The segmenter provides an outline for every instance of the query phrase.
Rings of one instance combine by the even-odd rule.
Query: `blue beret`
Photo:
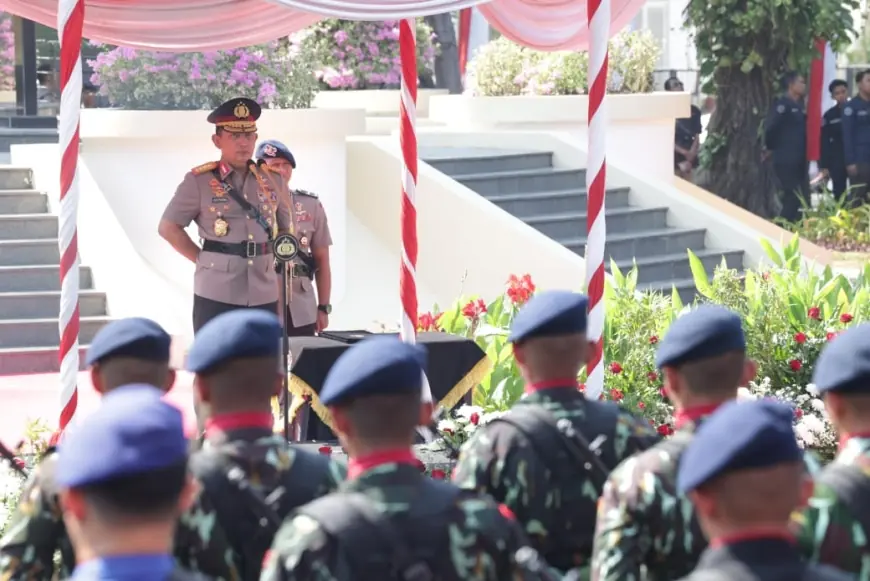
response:
[[[742,469],[759,469],[802,460],[803,453],[798,444],[792,425],[794,414],[793,408],[771,400],[758,400],[746,402],[733,401],[725,404],[702,423],[680,460],[677,481],[679,492],[684,493],[694,490],[723,474]]]
[[[295,169],[296,165],[295,159],[288,147],[279,141],[275,140],[268,140],[262,142],[257,148],[255,156],[258,160],[269,159],[282,158],[289,162],[291,166]]]
[[[163,392],[150,385],[127,385],[108,393],[102,398],[98,408],[83,421],[74,426],[59,444],[56,471],[57,482],[64,487],[79,487],[164,468],[183,461],[187,457],[188,448],[181,411],[163,399]]]
[[[584,295],[567,291],[550,290],[538,293],[531,298],[525,306],[520,309],[514,319],[508,340],[515,343],[531,338],[575,334],[585,334],[587,327],[587,318],[588,298]]]
[[[87,365],[93,365],[109,357],[116,356],[124,356],[147,360],[168,362],[170,358],[171,337],[162,327],[152,320],[141,318],[127,318],[111,322],[102,328],[95,336],[87,352],[86,361]]]
[[[865,323],[846,330],[828,344],[821,352],[816,361],[813,376],[813,382],[821,393],[830,392],[870,393],[870,324]]]
[[[283,330],[276,314],[259,309],[244,308],[222,314],[205,324],[195,336],[187,358],[187,370],[196,373],[203,373],[227,361],[240,358],[278,356],[281,351],[281,341]]]
[[[353,398],[374,395],[399,394],[421,392],[423,377],[426,368],[427,352],[423,346],[406,344],[396,336],[375,336],[364,340],[350,347],[337,360],[328,373],[319,396],[322,403],[327,406],[336,404]]]
[[[702,305],[676,319],[671,325],[660,343],[656,353],[656,365],[660,368],[678,365],[697,360],[709,358],[735,351],[745,351],[746,345],[741,319],[736,313],[724,307],[712,305]]]

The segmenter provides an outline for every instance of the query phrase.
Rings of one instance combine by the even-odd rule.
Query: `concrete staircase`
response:
[[[29,169],[0,165],[0,375],[54,372],[58,370],[60,283],[59,277],[58,218],[48,211],[47,195],[32,189],[32,175]],[[105,294],[94,290],[91,272],[87,267],[80,267],[80,342],[83,360],[84,350],[98,330],[109,320]]]
[[[553,168],[553,153],[457,148],[430,148],[421,150],[421,157],[438,170],[481,195],[494,204],[582,256],[585,254],[586,210],[585,170],[569,170]],[[675,228],[668,225],[669,208],[665,207],[642,207],[631,204],[631,193],[628,188],[610,188],[607,192],[605,214],[607,222],[605,258],[609,272],[611,257],[624,273],[636,262],[638,269],[638,289],[670,293],[673,284],[684,301],[691,301],[696,294],[687,252],[690,248],[703,263],[709,275],[724,259],[729,267],[743,270],[743,250],[706,248],[704,229]]]

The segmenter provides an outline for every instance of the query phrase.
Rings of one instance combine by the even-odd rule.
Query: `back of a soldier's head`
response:
[[[534,382],[552,379],[575,379],[591,353],[590,344],[586,336],[588,300],[584,295],[567,291],[544,291],[533,296],[526,305],[521,308],[514,319],[508,340],[513,344],[515,358],[527,381]]]
[[[846,330],[827,344],[820,354],[814,369],[813,382],[824,400],[830,420],[841,433],[856,432],[866,432],[870,427],[870,324],[865,323]]]
[[[415,428],[419,424],[422,401],[423,377],[426,366],[426,352],[424,347],[404,343],[396,337],[372,337],[353,346],[343,353],[329,371],[320,394],[320,400],[332,413],[334,428],[349,454],[353,454],[355,450],[392,447],[410,446],[414,439]]]
[[[659,344],[656,355],[656,364],[663,372],[666,393],[678,405],[684,404],[684,400],[695,399],[715,401],[736,397],[737,389],[755,376],[756,364],[746,357],[746,344],[740,317],[733,311],[720,306],[703,305],[681,316],[672,323]]]
[[[126,384],[147,384],[168,392],[175,382],[175,372],[170,366],[171,336],[155,322],[144,318],[126,318],[108,324],[97,333],[88,349],[86,361],[91,368],[91,379],[96,390],[101,393],[106,393]]]
[[[722,406],[701,425],[681,458],[678,473],[678,490],[692,499],[699,521],[709,536],[717,536],[752,527],[786,527],[793,511],[802,506],[813,487],[792,425],[794,413],[792,407],[766,400],[746,402],[731,401]]]
[[[68,432],[61,442],[55,460],[55,474],[66,524],[77,550],[82,546],[89,550],[112,543],[122,543],[123,539],[142,531],[171,536],[175,520],[190,502],[195,490],[187,472],[187,455],[188,443],[185,437],[181,411],[163,400],[161,391],[147,385],[131,385],[119,388],[106,395],[95,412]]]
[[[187,369],[195,374],[195,388],[198,399],[210,405],[214,413],[225,413],[237,411],[251,411],[268,408],[272,397],[278,395],[282,386],[280,345],[283,331],[276,314],[254,309],[242,309],[223,314],[210,321],[197,333],[187,357]]]

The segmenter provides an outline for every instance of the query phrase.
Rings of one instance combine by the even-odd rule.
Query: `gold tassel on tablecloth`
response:
[[[493,370],[493,362],[485,353],[483,358],[479,361],[474,366],[438,403],[440,408],[446,410],[450,410],[471,390],[481,383],[484,378]]]

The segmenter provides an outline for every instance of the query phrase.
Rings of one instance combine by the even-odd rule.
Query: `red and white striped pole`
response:
[[[81,50],[85,5],[84,0],[59,0],[57,13],[59,37],[61,49],[60,70],[61,98],[59,121],[59,144],[61,149],[59,235],[61,294],[59,323],[60,349],[61,410],[59,428],[64,430],[77,411],[77,377],[79,370],[79,261],[77,243],[77,213],[79,194],[77,167],[79,148],[79,125],[83,78],[81,59]]]
[[[590,39],[589,52],[588,144],[586,181],[587,199],[586,283],[589,300],[588,337],[594,344],[593,354],[587,366],[586,395],[591,399],[597,399],[604,389],[603,335],[604,325],[604,251],[606,234],[605,215],[606,149],[606,133],[607,113],[605,104],[608,64],[608,46],[610,34],[610,0],[587,0],[587,19]]]
[[[418,86],[416,43],[416,23],[414,19],[404,19],[399,22],[399,37],[401,68],[400,139],[402,157],[402,202],[401,217],[402,261],[400,275],[400,296],[403,310],[400,334],[403,341],[415,344],[418,319],[418,297],[416,283],[416,269],[418,250],[416,192],[418,170],[418,152],[416,132],[416,107]],[[432,404],[432,396],[425,374],[423,380],[423,398],[425,403]]]

